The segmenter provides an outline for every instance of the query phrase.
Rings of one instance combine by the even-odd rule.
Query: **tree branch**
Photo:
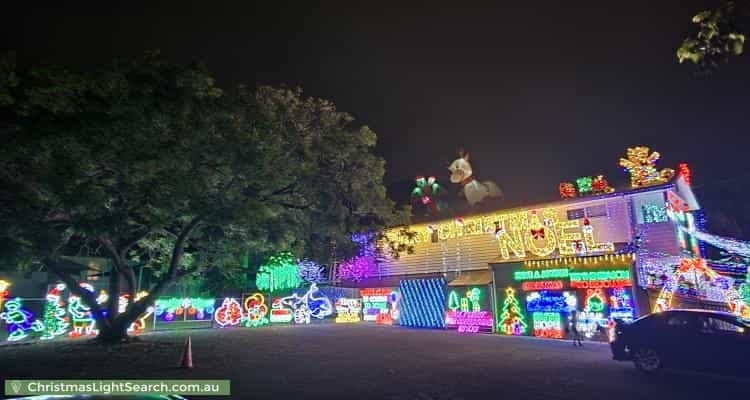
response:
[[[126,260],[127,252],[141,240],[148,236],[151,232],[150,228],[146,227],[142,233],[135,235],[135,237],[123,245],[120,250],[120,257]]]
[[[129,292],[134,295],[134,292],[136,288],[135,275],[133,269],[126,265],[124,256],[126,252],[124,250],[118,251],[115,246],[109,238],[102,236],[98,238],[110,254],[115,267],[113,273],[110,277],[111,282],[116,279],[119,279],[119,275],[115,276],[115,273],[119,274],[123,274],[127,282]],[[118,293],[112,293],[109,302],[115,305],[109,304],[108,308],[115,313],[117,312],[119,293],[119,281],[118,284]]]
[[[193,218],[187,226],[185,226],[178,236],[174,246],[169,268],[167,274],[169,278],[173,279],[177,278],[179,263],[184,252],[184,246],[192,231],[202,222],[203,216],[200,215]]]

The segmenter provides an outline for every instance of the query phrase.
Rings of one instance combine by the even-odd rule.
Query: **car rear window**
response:
[[[690,325],[690,321],[691,319],[689,315],[681,314],[676,314],[668,316],[667,321],[667,326],[678,328],[688,328]]]
[[[740,333],[744,332],[745,328],[741,325],[718,318],[708,317],[708,325],[712,331],[719,332],[723,332]]]

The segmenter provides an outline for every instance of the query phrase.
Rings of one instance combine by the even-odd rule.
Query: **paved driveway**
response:
[[[232,398],[253,399],[530,399],[630,400],[703,399],[718,400],[730,395],[750,396],[750,380],[693,373],[666,373],[656,378],[648,378],[638,373],[631,364],[612,361],[608,345],[588,342],[584,348],[575,348],[569,342],[491,335],[460,335],[453,331],[421,330],[369,325],[329,325],[271,327],[255,329],[204,330],[156,333],[142,336],[145,341],[110,350],[80,341],[0,348],[0,377],[88,378],[197,378],[232,379]],[[182,344],[189,333],[192,337],[195,369],[190,371],[176,369]]]

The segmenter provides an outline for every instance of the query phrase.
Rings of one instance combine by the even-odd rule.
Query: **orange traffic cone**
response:
[[[192,337],[188,336],[187,340],[186,340],[179,367],[182,368],[193,369],[192,353],[191,338]]]

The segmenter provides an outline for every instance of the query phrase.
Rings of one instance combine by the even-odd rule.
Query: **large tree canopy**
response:
[[[750,22],[750,0],[725,0],[715,9],[701,11],[693,17],[692,22],[699,27],[698,33],[685,39],[677,51],[677,55],[679,62],[689,61],[703,68],[715,68],[722,62],[726,62],[730,56],[737,56],[743,53],[747,30]]]
[[[43,65],[20,71],[10,56],[0,62],[0,107],[3,142],[0,157],[0,233],[3,244],[4,265],[41,265],[59,277],[95,311],[103,341],[121,340],[127,328],[164,289],[186,275],[206,273],[207,268],[232,273],[239,267],[242,254],[262,254],[283,248],[320,261],[330,255],[332,241],[345,251],[351,232],[378,228],[401,217],[387,197],[383,183],[384,161],[373,153],[377,135],[366,127],[352,129],[352,116],[336,110],[331,101],[303,97],[301,90],[266,87],[251,90],[242,86],[228,95],[216,86],[213,77],[201,67],[169,65],[152,53],[137,61],[118,61],[93,73]],[[110,275],[110,294],[135,291],[134,264],[146,265],[158,279],[145,298],[129,305],[124,313],[118,315],[116,295],[104,306],[97,305],[92,295],[79,287],[62,256],[94,254],[110,258],[116,272]]]

